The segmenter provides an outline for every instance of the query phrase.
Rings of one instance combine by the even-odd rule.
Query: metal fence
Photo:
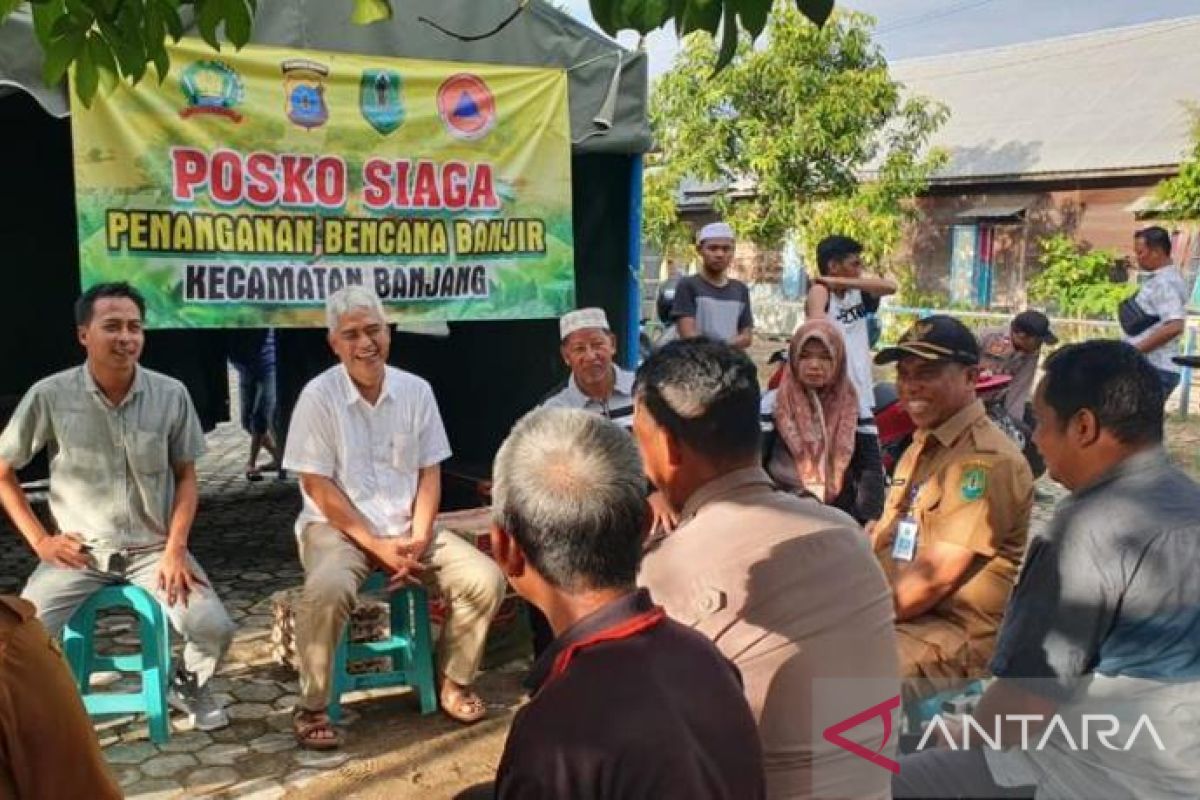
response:
[[[883,305],[878,312],[885,323],[883,341],[894,341],[907,327],[920,318],[934,314],[946,314],[956,317],[973,329],[1007,326],[1014,315],[1010,313]],[[1051,326],[1062,343],[1073,343],[1100,338],[1121,338],[1120,325],[1114,321],[1051,317]],[[1181,418],[1185,419],[1189,416],[1192,396],[1194,371],[1186,366],[1182,371],[1178,399]],[[1200,336],[1200,320],[1189,320],[1184,336],[1182,355],[1196,355]]]

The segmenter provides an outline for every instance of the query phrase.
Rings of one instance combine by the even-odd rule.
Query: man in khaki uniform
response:
[[[54,641],[36,617],[33,604],[13,596],[0,596],[0,798],[37,798],[41,800],[74,800],[87,797],[97,800],[115,800],[122,795],[102,757],[93,728],[84,708],[73,678]]]
[[[1020,451],[987,416],[974,391],[980,355],[976,338],[959,320],[939,314],[917,322],[894,346],[880,351],[876,364],[897,363],[899,398],[918,427],[913,442],[899,462],[882,518],[871,530],[873,547],[893,587],[905,697],[924,697],[983,673],[994,649],[997,631],[1023,556],[1032,505],[1032,474]]]
[[[642,366],[635,385],[634,429],[648,477],[682,513],[680,527],[656,543],[644,559],[639,580],[672,617],[708,637],[740,670],[762,744],[768,798],[890,798],[890,772],[838,743],[829,730],[864,711],[869,716],[841,734],[862,752],[888,758],[896,749],[890,700],[898,695],[896,648],[890,591],[862,530],[843,512],[776,489],[760,464],[759,385],[751,359],[729,345],[700,338],[674,342],[655,352]]]

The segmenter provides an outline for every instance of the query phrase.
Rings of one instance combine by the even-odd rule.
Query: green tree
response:
[[[45,54],[44,80],[52,85],[62,80],[73,63],[76,69],[76,93],[87,104],[98,89],[108,90],[123,78],[137,84],[152,65],[160,79],[167,74],[170,64],[164,45],[167,35],[177,42],[184,30],[181,9],[193,10],[200,35],[216,50],[220,49],[218,30],[223,27],[225,38],[238,50],[249,41],[257,0],[30,0],[39,42]],[[729,61],[742,30],[755,39],[765,26],[772,0],[589,0],[595,21],[611,35],[628,28],[644,34],[673,20],[680,36],[699,29],[714,35],[723,24],[722,62]],[[365,25],[391,18],[393,0],[350,0],[352,22]],[[833,9],[833,0],[793,0],[798,8],[816,24],[823,24]],[[0,0],[0,26],[22,4],[25,0]],[[534,0],[514,0],[514,17]]]
[[[1158,199],[1164,205],[1167,218],[1182,220],[1200,220],[1200,108],[1192,106],[1191,111],[1193,117],[1191,153],[1181,165],[1178,175],[1159,184],[1157,192]]]
[[[803,18],[789,3],[779,0],[766,30],[765,45],[756,48],[746,36],[728,67],[714,74],[717,57],[715,42],[706,34],[689,35],[673,69],[657,81],[651,98],[651,121],[662,158],[662,175],[646,187],[649,205],[677,212],[675,200],[681,181],[687,177],[730,185],[737,181],[754,185],[753,197],[733,199],[727,190],[715,196],[716,208],[743,235],[764,246],[776,246],[790,231],[800,231],[811,259],[813,246],[822,235],[836,231],[860,238],[873,258],[880,259],[898,242],[911,198],[927,185],[929,174],[943,162],[941,153],[923,154],[931,136],[948,115],[944,107],[921,98],[904,96],[903,87],[890,77],[885,57],[872,39],[873,19],[860,13],[838,12],[820,29]]]
[[[1028,282],[1028,293],[1030,300],[1050,304],[1052,310],[1064,316],[1079,318],[1112,318],[1120,302],[1136,290],[1128,284],[1113,280],[1117,256],[1109,250],[1082,250],[1071,238],[1063,233],[1042,238],[1039,242],[1041,270]]]

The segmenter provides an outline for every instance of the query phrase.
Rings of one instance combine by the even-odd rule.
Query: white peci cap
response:
[[[577,310],[566,313],[560,319],[560,340],[566,339],[570,334],[582,329],[597,328],[607,331],[611,330],[604,309],[592,307]]]
[[[701,244],[705,241],[711,239],[727,239],[732,240],[736,239],[733,229],[728,223],[722,222],[714,222],[702,227],[697,236],[697,244]]]

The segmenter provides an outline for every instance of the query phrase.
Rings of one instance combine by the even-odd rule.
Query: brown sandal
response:
[[[452,719],[465,725],[470,725],[478,722],[484,718],[488,713],[486,704],[476,693],[469,689],[457,689],[448,691],[442,690],[440,698],[440,706],[443,713]]]
[[[322,711],[318,712],[303,710],[297,710],[293,717],[293,729],[297,744],[303,749],[318,751],[334,750],[341,746],[341,736],[333,727],[327,714]]]

